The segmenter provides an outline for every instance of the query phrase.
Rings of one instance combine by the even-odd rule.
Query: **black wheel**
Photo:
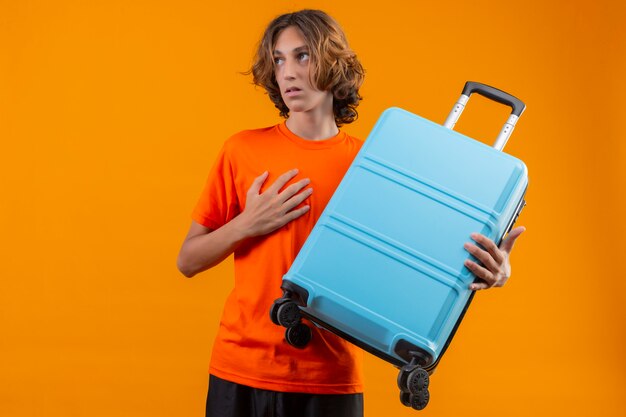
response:
[[[400,401],[404,406],[408,407],[412,407],[411,398],[410,399],[411,396],[412,395],[407,392],[400,392]]]
[[[416,410],[420,410],[424,409],[427,405],[429,401],[429,390],[422,390],[415,394],[410,394],[410,399],[411,407]]]
[[[397,384],[399,389],[403,392],[409,392],[408,384],[408,380],[410,373],[414,370],[416,366],[412,365],[408,364],[410,365],[405,365],[400,369],[397,380]]]
[[[279,325],[289,328],[296,326],[300,322],[301,318],[300,310],[296,303],[291,300],[289,300],[277,306],[277,320]]]
[[[276,300],[275,300],[270,309],[270,318],[272,322],[276,325],[280,326],[280,324],[278,321],[278,308],[283,304],[288,301],[291,301],[287,298],[280,298]]]
[[[310,341],[312,337],[312,332],[310,328],[306,325],[302,323],[298,323],[296,326],[287,328],[285,334],[285,338],[288,343],[293,346],[297,348],[304,348]]]
[[[429,376],[427,372],[423,369],[418,367],[409,373],[408,377],[407,386],[410,393],[413,394],[418,394],[418,392],[428,389],[429,383]]]

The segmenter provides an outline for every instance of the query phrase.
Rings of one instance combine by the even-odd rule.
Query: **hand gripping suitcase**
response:
[[[398,382],[402,404],[418,409],[424,408],[429,400],[429,378],[452,339],[474,295],[469,286],[476,278],[463,264],[467,258],[478,261],[462,247],[473,231],[481,233],[498,243],[511,228],[525,203],[524,196],[528,184],[527,169],[523,162],[501,151],[525,107],[520,100],[504,92],[480,83],[468,82],[443,127],[399,108],[389,108],[381,116],[339,185],[282,282],[283,296],[274,302],[270,311],[272,321],[287,328],[285,336],[289,344],[304,348],[311,337],[311,330],[301,321],[302,316],[400,368]],[[452,130],[473,91],[511,107],[512,111],[493,148]]]

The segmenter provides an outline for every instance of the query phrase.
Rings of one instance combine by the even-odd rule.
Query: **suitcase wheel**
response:
[[[287,298],[282,297],[276,300],[275,300],[270,309],[270,317],[272,322],[276,325],[280,325],[280,324],[278,320],[278,308],[283,304],[288,301],[290,300]]]
[[[428,404],[430,395],[428,390],[430,379],[428,372],[413,362],[402,367],[398,376],[397,383],[400,390],[400,400],[403,405],[418,410],[422,410]]]
[[[409,395],[411,407],[416,410],[420,410],[424,409],[427,405],[429,401],[429,390],[423,390],[415,394],[411,394]]]
[[[312,337],[312,332],[310,328],[306,325],[302,323],[299,323],[293,327],[286,328],[285,337],[286,341],[291,345],[297,348],[303,348],[307,346],[310,341]]]
[[[296,303],[292,300],[288,300],[284,302],[277,306],[276,313],[277,321],[279,325],[289,328],[291,328],[299,324],[301,319],[301,315],[300,310]]]
[[[405,392],[408,393],[408,376],[410,372],[410,369],[406,369],[410,367],[410,365],[406,365],[401,368],[401,369],[398,375],[397,381],[397,385],[401,392]]]
[[[410,398],[411,394],[407,392],[402,392],[401,390],[400,395],[400,401],[404,406],[408,407],[412,407],[411,399]]]
[[[421,391],[428,389],[429,383],[429,375],[425,370],[421,368],[417,368],[411,372],[408,376],[407,386],[410,393],[416,395]]]
[[[402,367],[398,375],[397,382],[398,387],[402,392],[406,392],[416,394],[417,392],[428,388],[430,380],[428,372],[416,365],[410,365],[410,364]]]

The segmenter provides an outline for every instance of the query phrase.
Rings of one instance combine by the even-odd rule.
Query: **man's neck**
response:
[[[337,126],[331,108],[330,112],[313,111],[307,112],[292,112],[286,122],[288,129],[293,133],[302,138],[310,140],[322,140],[330,138],[337,135],[339,131]]]

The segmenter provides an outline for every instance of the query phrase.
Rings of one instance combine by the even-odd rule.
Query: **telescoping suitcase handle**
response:
[[[477,82],[468,81],[465,85],[461,96],[448,116],[443,126],[450,129],[453,129],[472,93],[477,93],[497,102],[510,106],[512,108],[512,112],[497,138],[493,146],[495,149],[502,151],[515,126],[518,119],[525,109],[525,104],[517,98],[499,89]]]

